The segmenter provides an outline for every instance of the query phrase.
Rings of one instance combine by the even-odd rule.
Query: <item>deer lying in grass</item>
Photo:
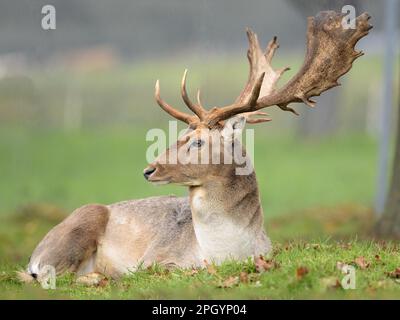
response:
[[[338,85],[338,78],[349,71],[354,60],[363,54],[354,50],[356,42],[367,34],[371,27],[368,22],[370,17],[366,12],[357,18],[355,29],[344,29],[341,23],[343,15],[327,10],[308,20],[307,49],[304,64],[296,75],[282,88],[277,88],[276,83],[286,69],[274,70],[271,66],[271,60],[278,46],[276,37],[270,41],[265,51],[261,50],[256,34],[247,29],[249,43],[248,58],[250,66],[249,78],[242,92],[233,104],[208,110],[202,107],[199,96],[195,104],[189,99],[186,89],[186,71],[182,79],[181,92],[184,102],[194,114],[189,114],[176,110],[161,99],[159,83],[156,83],[155,96],[160,107],[175,118],[188,124],[188,131],[143,171],[147,180],[154,183],[175,183],[187,186],[189,190],[189,197],[160,196],[139,200],[131,200],[108,205],[91,204],[79,208],[47,234],[33,252],[25,275],[40,279],[42,268],[47,265],[54,266],[57,273],[74,272],[80,275],[99,273],[115,278],[135,269],[140,264],[148,265],[156,262],[167,266],[190,267],[202,267],[206,261],[219,263],[226,259],[243,259],[251,256],[268,253],[271,249],[271,243],[264,230],[262,211],[255,172],[245,175],[236,174],[238,162],[202,164],[192,160],[210,151],[211,136],[218,143],[220,159],[233,150],[226,147],[240,145],[237,139],[246,123],[260,123],[270,120],[259,110],[276,105],[282,110],[297,113],[288,104],[301,101],[312,108],[315,104],[310,98]],[[175,164],[169,161],[174,152],[180,152],[182,163]],[[245,156],[245,151],[240,147],[241,154]]]

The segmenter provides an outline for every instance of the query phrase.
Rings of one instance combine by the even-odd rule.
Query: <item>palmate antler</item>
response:
[[[331,88],[340,85],[337,81],[340,77],[349,71],[354,60],[364,54],[354,50],[355,45],[362,37],[366,36],[372,27],[367,21],[371,18],[366,12],[356,18],[356,29],[345,29],[342,25],[343,14],[332,11],[324,11],[313,17],[308,17],[307,44],[306,57],[300,70],[289,82],[280,89],[276,89],[276,84],[283,73],[290,68],[286,67],[275,71],[271,66],[271,60],[278,46],[276,37],[270,41],[264,53],[261,49],[256,34],[249,29],[247,31],[249,42],[248,58],[250,66],[249,78],[242,92],[232,105],[221,107],[215,107],[209,110],[204,109],[201,105],[198,92],[198,100],[196,104],[192,103],[188,97],[186,90],[186,70],[183,76],[181,90],[183,99],[186,104],[196,115],[189,115],[176,110],[160,99],[158,81],[156,85],[156,99],[160,106],[172,116],[193,126],[203,124],[211,128],[238,114],[246,114],[249,123],[257,123],[271,120],[267,118],[252,119],[251,115],[266,115],[258,110],[276,105],[285,111],[289,111],[298,114],[295,110],[287,105],[294,102],[302,102],[311,107],[315,107],[315,102],[310,99]]]

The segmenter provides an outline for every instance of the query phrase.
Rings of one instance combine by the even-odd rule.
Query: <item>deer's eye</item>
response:
[[[204,141],[200,139],[196,140],[195,140],[191,143],[190,147],[197,148],[199,148],[204,145]]]

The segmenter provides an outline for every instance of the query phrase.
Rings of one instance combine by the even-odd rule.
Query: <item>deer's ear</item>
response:
[[[246,119],[244,116],[236,116],[232,118],[231,118],[225,122],[224,127],[221,132],[221,134],[225,140],[233,140],[237,138],[241,135],[244,128],[245,127]]]

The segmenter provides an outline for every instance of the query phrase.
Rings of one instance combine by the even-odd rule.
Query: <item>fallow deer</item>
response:
[[[189,197],[162,196],[138,200],[131,200],[108,205],[93,204],[84,206],[76,210],[62,222],[51,230],[38,245],[31,256],[25,275],[40,279],[43,267],[47,265],[53,266],[58,274],[72,272],[82,275],[90,273],[99,273],[116,278],[143,265],[158,263],[169,266],[188,267],[202,267],[206,261],[219,263],[227,259],[244,259],[251,256],[268,253],[271,249],[271,243],[264,230],[263,217],[255,171],[245,175],[237,175],[236,170],[239,165],[235,160],[231,163],[205,164],[189,161],[174,164],[169,161],[172,153],[182,151],[183,158],[196,157],[209,152],[211,137],[217,138],[221,159],[227,151],[226,145],[236,144],[245,123],[259,123],[271,120],[260,110],[272,106],[297,114],[288,104],[299,102],[314,108],[315,103],[310,98],[338,85],[337,79],[349,71],[354,60],[364,54],[354,50],[357,41],[367,35],[372,26],[368,22],[370,16],[365,13],[356,18],[356,29],[345,29],[342,25],[343,15],[332,11],[326,11],[308,19],[307,49],[304,63],[298,73],[281,88],[276,86],[278,80],[288,68],[274,70],[270,64],[278,45],[276,37],[270,41],[265,51],[261,49],[256,34],[248,28],[247,33],[249,42],[248,57],[250,68],[248,81],[234,104],[207,110],[201,104],[199,94],[196,104],[189,99],[186,89],[186,71],[182,79],[181,92],[184,102],[194,114],[188,114],[177,110],[161,99],[158,80],[155,89],[155,98],[161,108],[175,118],[188,124],[188,131],[143,171],[147,180],[154,183],[175,183],[187,186],[189,190]],[[241,150],[243,156],[246,150]]]

